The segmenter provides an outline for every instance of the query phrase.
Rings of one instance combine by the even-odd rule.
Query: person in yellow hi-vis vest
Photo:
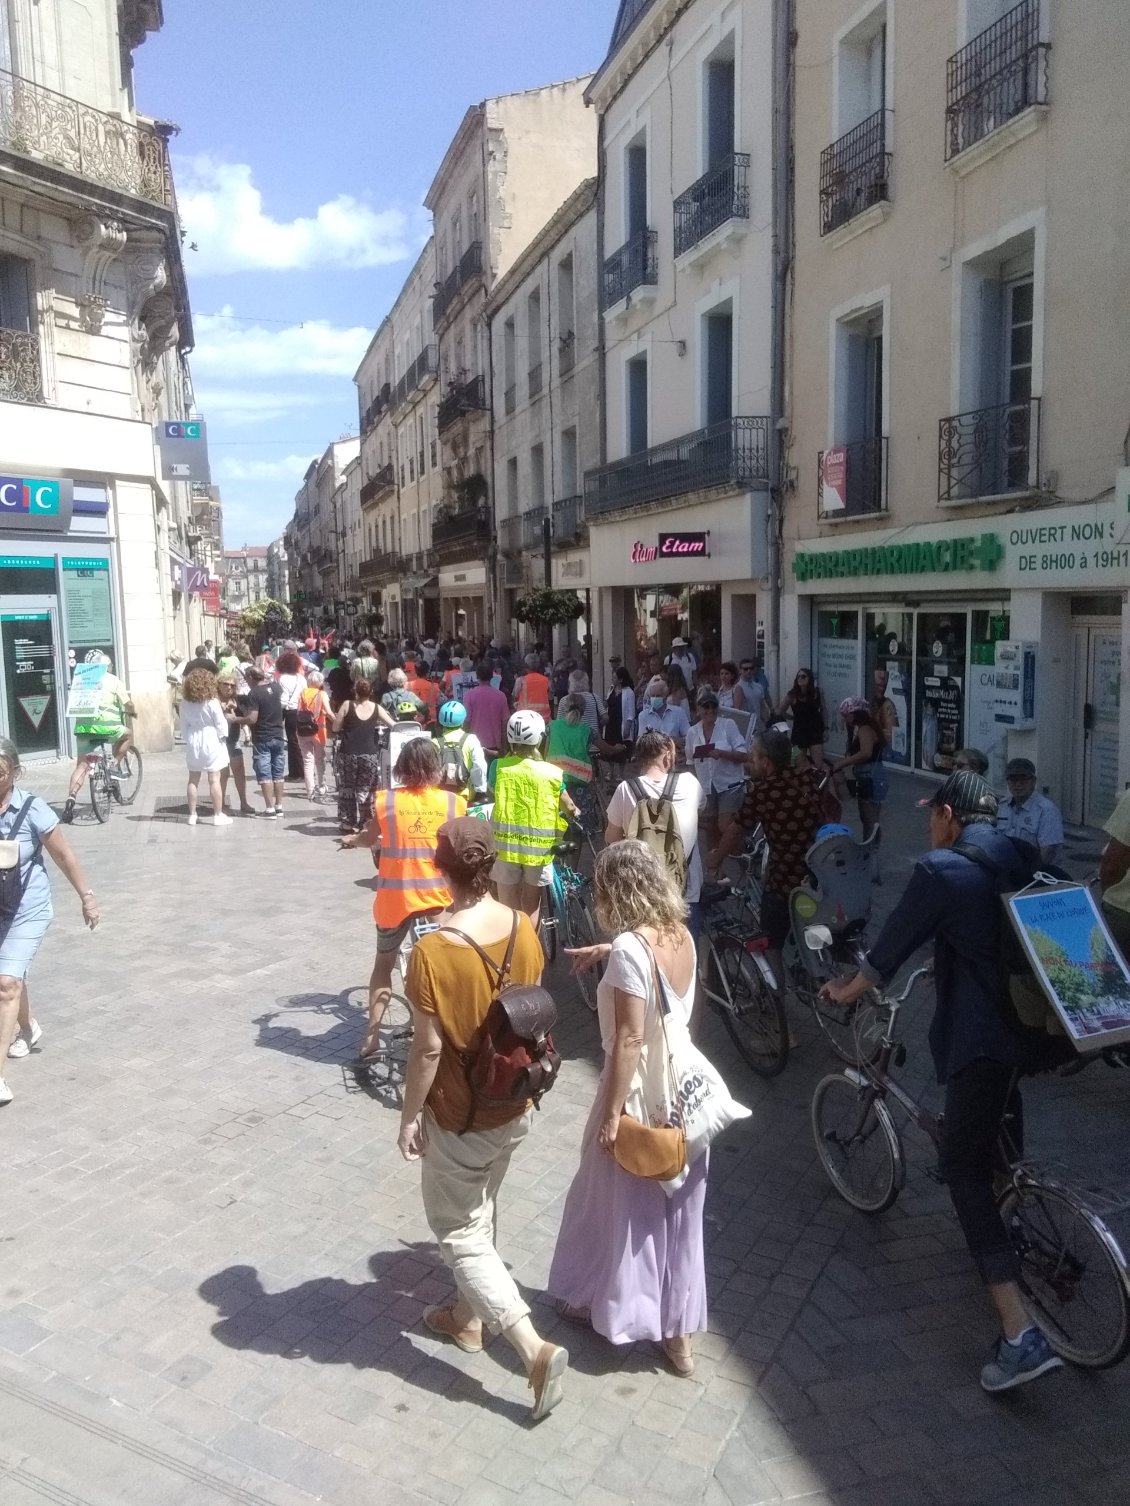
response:
[[[536,926],[540,911],[540,889],[551,884],[553,852],[564,825],[563,816],[576,815],[576,807],[566,792],[562,767],[543,761],[540,750],[546,733],[544,717],[531,710],[518,710],[509,719],[506,730],[508,753],[495,765],[495,795],[492,822],[498,856],[493,872],[499,900],[514,909],[525,911]]]

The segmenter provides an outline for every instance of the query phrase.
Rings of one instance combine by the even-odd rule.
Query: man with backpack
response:
[[[697,937],[699,926],[699,902],[704,870],[698,844],[698,816],[707,798],[693,771],[675,772],[678,752],[675,740],[660,731],[643,732],[636,744],[636,755],[640,764],[640,775],[621,781],[609,801],[605,841],[610,845],[625,838],[640,840],[653,849],[684,894],[690,909],[687,928]]]
[[[946,1091],[938,1162],[964,1235],[1002,1326],[1002,1335],[981,1374],[981,1387],[990,1392],[1010,1390],[1063,1365],[1042,1332],[1030,1322],[1019,1290],[1019,1259],[997,1208],[993,1184],[997,1140],[1006,1115],[1012,1140],[1022,1149],[1022,1108],[1017,1087],[1019,1074],[1045,1064],[1040,1051],[1014,1015],[1001,965],[1010,933],[1000,896],[1024,886],[1032,878],[1032,863],[1024,848],[993,828],[998,817],[998,797],[984,778],[968,770],[951,774],[929,802],[931,851],[919,859],[906,891],[867,954],[855,979],[824,985],[825,998],[848,1007],[877,985],[884,984],[926,941],[934,941],[936,1006],[928,1038],[937,1078]]]
[[[467,708],[458,700],[449,700],[440,707],[438,715],[439,730],[433,739],[440,753],[442,768],[440,788],[465,796],[482,795],[487,791],[487,764],[484,750],[477,736],[465,728]]]

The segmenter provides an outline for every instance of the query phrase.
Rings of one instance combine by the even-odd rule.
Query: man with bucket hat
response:
[[[1019,1074],[1031,1065],[1028,1044],[1011,1028],[999,992],[999,925],[1006,924],[999,898],[1002,877],[1017,869],[1014,888],[1027,882],[1015,845],[995,829],[999,800],[982,776],[965,769],[951,774],[928,801],[931,851],[919,858],[906,891],[867,953],[855,978],[825,985],[825,998],[849,1007],[870,989],[888,982],[921,945],[934,942],[936,1007],[928,1038],[938,1081],[946,1088],[938,1163],[968,1245],[1001,1323],[1002,1335],[980,1377],[985,1391],[1008,1391],[1063,1365],[1041,1331],[1031,1324],[1019,1293],[1019,1260],[997,1208],[993,1186],[995,1148],[1003,1117],[1010,1115],[1010,1134],[1020,1146],[1023,1111],[1016,1085]],[[965,855],[974,848],[984,860]]]

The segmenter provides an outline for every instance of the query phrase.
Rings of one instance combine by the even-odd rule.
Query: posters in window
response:
[[[962,681],[957,677],[926,675],[922,678],[921,700],[922,704],[921,725],[921,767],[928,772],[944,773],[952,769],[954,756],[964,744]]]
[[[818,638],[816,676],[827,709],[829,739],[833,734],[843,740],[844,730],[837,709],[842,700],[860,694],[861,661],[859,639],[854,635],[849,638]]]

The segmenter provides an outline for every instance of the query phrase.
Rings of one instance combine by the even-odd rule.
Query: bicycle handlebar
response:
[[[925,964],[914,971],[908,979],[901,993],[890,997],[888,1002],[898,1005],[904,1004],[917,986],[923,979],[932,978],[934,973],[934,966],[931,962]]]

